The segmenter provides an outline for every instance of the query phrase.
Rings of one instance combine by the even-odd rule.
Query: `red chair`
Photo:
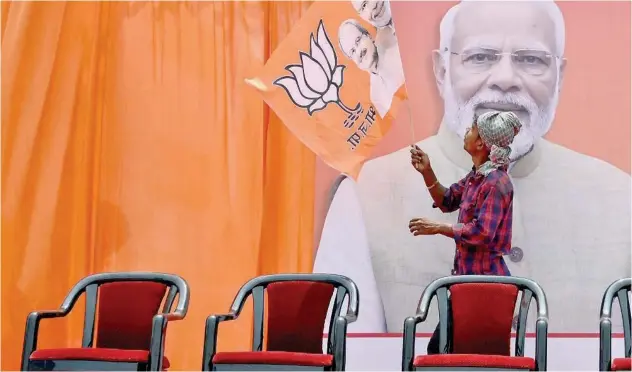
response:
[[[629,294],[632,284],[632,278],[624,278],[614,282],[609,286],[605,292],[602,300],[600,322],[600,371],[628,371],[632,370],[631,348],[631,313],[629,299]],[[625,358],[617,358],[612,361],[612,350],[611,346],[612,340],[612,325],[611,320],[612,312],[612,308],[615,297],[617,298],[623,319]]]
[[[102,273],[86,277],[74,286],[58,310],[33,312],[27,316],[22,358],[22,370],[84,370],[142,370],[159,371],[170,366],[164,354],[164,343],[167,321],[184,319],[189,305],[189,289],[185,280],[175,275],[146,272],[119,273]],[[70,313],[79,298],[84,292],[86,297],[82,348],[37,349],[38,328],[41,319],[64,317]],[[178,301],[175,311],[170,312],[177,295]],[[158,311],[164,299],[164,306],[162,312]]]
[[[463,275],[446,277],[435,280],[424,290],[415,316],[407,318],[404,323],[404,333],[402,367],[402,371],[422,370],[453,369],[466,370],[489,369],[512,370],[546,370],[548,317],[546,298],[544,292],[538,284],[530,280],[516,277]],[[431,301],[435,295],[438,303],[440,331],[439,344],[440,354],[415,356],[415,327],[426,319]],[[526,335],[526,324],[529,307],[534,296],[537,304],[536,341],[535,359],[524,356],[524,346]],[[516,330],[515,356],[511,356],[511,331],[514,311],[519,292],[522,294]],[[448,335],[447,320],[452,316],[452,336]],[[448,354],[448,336],[453,350]],[[448,301],[451,301],[451,315],[448,310]]]
[[[251,280],[242,287],[235,298],[228,314],[211,316],[207,318],[202,371],[249,370],[330,370],[342,371],[345,367],[346,330],[348,324],[357,320],[359,302],[357,286],[349,278],[331,274],[281,274],[257,277]],[[218,328],[219,322],[237,320],[247,298],[252,294],[253,298],[254,314],[253,344],[251,351],[239,352],[216,352]],[[327,352],[323,353],[323,331],[328,309],[334,290],[336,292],[329,329]],[[346,315],[340,315],[344,299],[348,298]],[[267,333],[264,351],[264,314],[267,310],[266,327]],[[267,309],[265,303],[264,294],[267,298]]]

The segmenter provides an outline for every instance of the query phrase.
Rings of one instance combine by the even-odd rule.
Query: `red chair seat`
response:
[[[414,367],[462,367],[485,368],[520,369],[531,370],[535,370],[535,359],[527,357],[518,357],[495,355],[465,354],[437,354],[435,355],[422,355],[415,358],[413,363]]]
[[[108,362],[139,363],[147,363],[149,358],[149,351],[145,350],[131,350],[104,348],[65,348],[61,349],[42,349],[34,351],[30,356],[30,360],[82,360]],[[167,358],[163,356],[163,368],[169,368],[169,362]]]
[[[320,354],[293,352],[275,351],[263,351],[261,352],[221,352],[216,354],[213,358],[213,364],[257,364],[280,365],[295,365],[300,366],[323,367],[331,366],[333,363],[333,356],[326,354]]]
[[[632,370],[632,358],[616,358],[612,361],[611,366],[611,370],[614,371],[628,371]]]

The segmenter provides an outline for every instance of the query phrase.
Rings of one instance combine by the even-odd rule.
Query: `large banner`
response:
[[[551,333],[597,333],[600,302],[605,288],[616,279],[631,275],[630,216],[630,4],[609,2],[506,1],[436,2],[391,2],[392,17],[399,45],[418,146],[426,152],[441,184],[448,186],[467,175],[473,163],[463,148],[463,136],[473,117],[490,109],[515,112],[524,124],[512,147],[512,163],[509,170],[514,188],[512,249],[504,258],[512,275],[535,279],[547,293]],[[424,217],[443,222],[456,223],[458,212],[445,214],[435,208],[420,174],[410,164],[408,112],[403,109],[390,133],[384,138],[356,179],[333,179],[337,174],[322,167],[318,171],[322,227],[313,269],[318,272],[335,272],[349,276],[359,285],[362,301],[360,318],[349,328],[351,332],[377,333],[402,331],[404,319],[414,314],[421,292],[432,280],[452,273],[455,251],[454,240],[441,236],[412,236],[407,225],[412,218]],[[360,7],[370,15],[385,5],[383,1],[361,2]],[[436,311],[418,328],[420,332],[431,332],[436,327]],[[533,330],[535,304],[532,304],[528,330]],[[620,317],[615,309],[615,331],[621,331]]]

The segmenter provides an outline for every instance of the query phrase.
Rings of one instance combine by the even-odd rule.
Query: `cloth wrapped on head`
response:
[[[490,150],[490,160],[479,167],[478,172],[486,176],[492,170],[507,166],[510,162],[511,144],[514,138],[520,131],[522,125],[517,115],[512,112],[490,111],[479,116],[476,120],[476,124],[479,135],[484,143]]]

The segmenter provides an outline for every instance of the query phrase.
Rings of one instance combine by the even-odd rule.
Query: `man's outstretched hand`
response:
[[[409,224],[409,229],[411,233],[415,236],[424,235],[430,235],[441,234],[447,236],[453,236],[452,226],[449,224],[438,222],[433,221],[427,218],[422,217],[412,219]]]

